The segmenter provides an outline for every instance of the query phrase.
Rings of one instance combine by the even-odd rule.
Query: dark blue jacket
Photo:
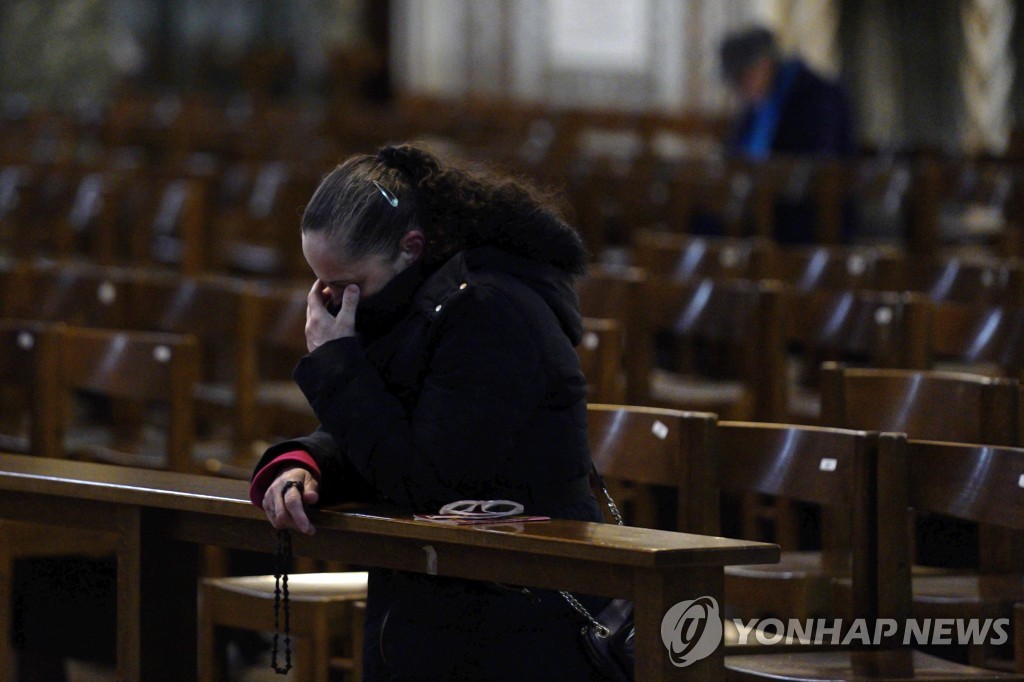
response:
[[[773,154],[790,155],[806,155],[832,157],[847,157],[856,152],[856,139],[850,103],[846,90],[839,84],[822,78],[809,69],[803,62],[797,61],[796,65],[797,73],[782,108],[772,141],[771,148]],[[740,144],[749,132],[754,120],[754,108],[750,105],[740,115],[728,139],[727,148],[733,154],[741,154]]]

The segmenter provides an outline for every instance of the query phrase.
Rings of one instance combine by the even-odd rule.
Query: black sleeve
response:
[[[320,500],[317,506],[348,502],[374,502],[378,499],[374,490],[352,466],[350,462],[343,456],[332,437],[321,427],[311,435],[277,443],[268,448],[254,469],[253,476],[279,456],[297,450],[302,450],[310,454],[320,470]]]
[[[295,372],[296,380],[326,430],[354,468],[386,499],[403,506],[425,511],[493,485],[516,444],[518,434],[526,425],[545,392],[544,371],[530,321],[510,299],[495,290],[479,291],[451,306],[444,318],[433,323],[440,325],[416,406],[410,411],[387,390],[377,370],[368,362],[357,338],[339,339],[323,345],[301,360]]]

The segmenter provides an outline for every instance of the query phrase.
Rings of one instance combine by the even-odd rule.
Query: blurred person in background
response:
[[[848,95],[840,84],[815,73],[799,58],[781,56],[774,34],[766,28],[754,27],[727,35],[720,45],[720,56],[723,75],[742,103],[740,111],[728,141],[728,148],[731,153],[757,160],[767,159],[772,154],[840,157],[851,156],[855,150],[855,137]]]
[[[856,150],[856,139],[849,97],[843,86],[814,72],[798,57],[781,55],[773,32],[763,27],[752,27],[727,35],[719,46],[722,75],[742,103],[725,144],[729,157],[759,162],[766,161],[775,156],[838,159],[853,157]],[[818,207],[808,182],[803,191],[776,198],[774,209],[775,240],[784,244],[805,244],[818,242]],[[851,240],[855,222],[853,207],[844,205],[840,237],[845,243]]]

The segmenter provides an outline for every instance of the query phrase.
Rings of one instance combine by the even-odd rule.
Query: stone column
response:
[[[1010,37],[1012,32],[1015,9],[1013,0],[965,0],[960,7],[964,37],[964,49],[961,65],[961,81],[966,108],[966,118],[964,132],[964,150],[974,153],[985,152],[1001,155],[1006,150],[1012,125],[1012,114],[1010,97],[1015,68]]]

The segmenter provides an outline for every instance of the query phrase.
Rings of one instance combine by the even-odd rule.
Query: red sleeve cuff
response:
[[[280,455],[274,459],[257,472],[250,485],[249,492],[249,498],[252,504],[262,509],[262,501],[266,491],[273,482],[282,466],[287,463],[304,467],[319,481],[321,473],[314,459],[304,450],[295,450]]]

